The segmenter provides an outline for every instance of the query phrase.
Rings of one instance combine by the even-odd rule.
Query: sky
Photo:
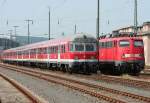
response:
[[[12,27],[16,25],[20,27],[17,28],[17,35],[22,36],[28,35],[27,34],[27,23],[25,20],[29,19],[33,20],[33,25],[31,22],[30,25],[30,35],[35,36],[47,37],[49,36],[44,34],[48,34],[48,12],[50,7],[51,13],[51,37],[55,38],[60,37],[62,37],[62,32],[66,36],[74,35],[74,26],[76,23],[77,27],[77,31],[78,33],[82,32],[94,35],[96,36],[96,28],[97,6],[97,0],[0,0],[0,34],[6,34],[10,32],[7,30],[13,30],[13,35],[14,33],[14,27]],[[111,31],[125,26],[129,26],[133,25],[134,17],[133,18],[134,8],[134,0],[100,0],[100,34],[105,33],[111,33]],[[146,21],[150,21],[150,15],[148,11],[150,10],[150,0],[138,0],[138,24],[141,25]]]

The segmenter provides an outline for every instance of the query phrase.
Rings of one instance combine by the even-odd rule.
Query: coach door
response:
[[[57,55],[58,58],[58,63],[60,63],[60,58],[61,46],[59,44],[58,49],[58,54],[57,52],[58,56]]]
[[[116,59],[117,47],[117,41],[113,41],[113,54],[112,52],[113,56],[113,61],[117,60]]]

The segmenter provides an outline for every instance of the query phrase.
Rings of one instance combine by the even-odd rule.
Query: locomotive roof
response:
[[[115,41],[123,40],[136,39],[143,39],[140,37],[116,37],[114,38],[103,38],[98,40],[101,41],[108,41],[117,40]]]
[[[45,47],[58,45],[58,42],[60,44],[64,44],[71,41],[71,42],[75,42],[78,41],[76,42],[81,41],[81,42],[84,41],[80,39],[83,38],[92,38],[89,40],[94,40],[92,41],[96,42],[96,39],[92,36],[88,34],[85,34],[81,33],[83,34],[78,34],[68,37],[61,38],[49,40],[35,43],[29,44],[22,46],[14,48],[12,48],[4,51],[7,52],[20,51],[25,50],[39,48],[44,48]]]

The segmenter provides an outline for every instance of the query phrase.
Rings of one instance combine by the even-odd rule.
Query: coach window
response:
[[[64,44],[64,54],[66,52],[66,48]]]
[[[135,40],[134,42],[134,46],[137,47],[143,47],[143,41],[139,40]]]
[[[56,46],[56,53],[58,53],[58,46]]]
[[[32,53],[32,49],[29,50],[31,56]]]
[[[84,51],[84,45],[82,44],[75,44],[75,51]]]
[[[43,48],[42,52],[43,50],[43,54],[47,54],[47,48]]]
[[[33,53],[32,49],[29,50],[31,56]]]
[[[40,54],[42,54],[43,51],[42,48],[40,48],[39,53]]]
[[[27,50],[26,53],[26,55],[29,55],[29,50]]]
[[[38,48],[38,54],[41,54],[41,48]]]
[[[54,53],[56,53],[56,46],[54,46]]]
[[[53,50],[52,50],[54,54],[55,52],[55,46],[51,48],[53,48]]]
[[[51,47],[51,53],[54,53],[54,47]]]
[[[18,55],[20,55],[20,52],[18,50]]]
[[[61,45],[61,53],[65,53],[65,45]]]
[[[35,54],[35,49],[31,49],[30,52],[30,54]]]
[[[26,52],[26,51],[24,51],[24,55],[28,54]],[[23,52],[20,52],[21,55]]]
[[[22,55],[22,51],[20,51],[20,55]],[[17,53],[13,53],[16,54],[17,56]]]
[[[63,53],[65,53],[65,45],[63,45]]]
[[[48,48],[48,54],[52,53],[51,52],[51,48],[49,46]]]
[[[40,54],[43,54],[43,48],[40,48]]]
[[[51,47],[51,53],[53,53],[53,47]]]
[[[57,46],[55,46],[54,49],[54,53],[57,53]]]
[[[55,53],[57,53],[57,46],[55,46]]]
[[[55,53],[55,47],[52,47],[52,53]]]
[[[107,42],[107,47],[110,48],[113,46],[112,43],[112,41],[108,41],[110,42]]]
[[[53,48],[53,53],[55,53],[55,45]]]
[[[36,53],[36,49],[32,49],[31,52],[31,54],[35,54]]]
[[[49,53],[52,53],[52,47],[49,47]]]
[[[61,45],[61,53],[63,53],[63,45]]]
[[[49,47],[49,52],[51,55],[52,51],[52,47]]]
[[[119,43],[120,47],[126,47],[130,45],[130,42],[127,40],[121,40]]]
[[[74,51],[74,45],[72,44],[70,44],[70,51]]]
[[[26,55],[26,51],[22,51],[22,53],[20,50],[20,56],[21,54]]]

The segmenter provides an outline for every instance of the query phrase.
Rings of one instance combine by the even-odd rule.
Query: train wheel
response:
[[[98,67],[93,68],[92,71],[91,69],[92,73],[97,73],[98,69]]]
[[[68,65],[65,65],[65,71],[68,72]]]
[[[112,73],[115,75],[121,75],[122,73],[120,64],[119,66],[114,67]]]
[[[64,67],[62,67],[62,71],[65,72],[66,72],[66,68]]]
[[[136,65],[132,71],[131,70],[131,75],[138,76],[139,75],[141,70],[140,67],[141,66]]]
[[[49,65],[49,69],[52,70],[52,64],[50,63]]]
[[[67,70],[71,75],[72,73],[72,68],[68,67]]]

